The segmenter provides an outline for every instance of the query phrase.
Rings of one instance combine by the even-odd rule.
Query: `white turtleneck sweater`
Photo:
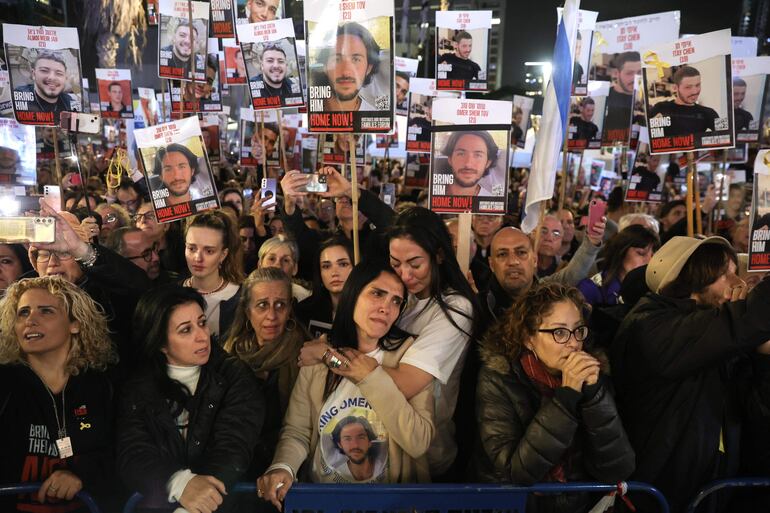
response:
[[[192,396],[195,394],[200,376],[201,370],[201,366],[180,366],[168,364],[167,371],[170,378],[179,382],[186,386]],[[185,488],[191,479],[196,476],[190,469],[183,469],[174,473],[167,482],[166,487],[168,494],[168,501],[171,503],[178,502]],[[188,428],[189,412],[184,409],[176,419],[176,424],[180,431],[181,436],[186,439]],[[184,513],[187,511],[183,508],[177,508],[174,513]]]

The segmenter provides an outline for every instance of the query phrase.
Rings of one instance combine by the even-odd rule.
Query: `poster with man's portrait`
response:
[[[281,0],[232,0],[236,5],[236,22],[238,25],[270,21],[283,18],[283,6]]]
[[[408,152],[419,153],[430,153],[430,138],[432,122],[432,103],[437,93],[435,79],[413,78],[410,83],[409,107],[407,121],[407,133],[406,148]]]
[[[221,132],[221,116],[214,114],[205,114],[200,119],[201,132],[205,148],[211,163],[216,164],[220,162],[221,154],[220,136]]]
[[[353,138],[355,142],[355,158],[356,166],[363,166],[365,162],[366,136],[362,135],[340,134],[336,134],[326,133],[323,143],[322,160],[323,164],[338,165],[349,165],[350,161],[350,139]]]
[[[741,143],[746,142],[750,143],[759,141],[760,124],[763,118],[765,105],[770,91],[766,75],[770,74],[770,56],[737,58],[732,57],[732,89],[736,142]]]
[[[507,209],[508,170],[512,105],[511,101],[437,98],[433,102],[433,118],[431,150],[432,156],[429,183],[429,208],[438,213],[450,213],[465,212],[495,214],[504,214]]]
[[[405,170],[404,184],[406,187],[421,188],[427,188],[428,184],[428,179],[430,164],[430,154],[408,154]]]
[[[436,11],[436,90],[446,90],[484,92],[488,90],[487,76],[488,70],[488,43],[492,20],[492,11]]]
[[[680,15],[679,10],[648,15],[596,22],[593,37],[589,76],[591,80],[610,81],[612,85],[606,102],[604,128],[602,136],[602,146],[629,145],[631,134],[631,126],[634,108],[634,91],[637,76],[641,73],[642,66],[640,53],[644,49],[656,44],[672,41],[679,37]]]
[[[640,142],[630,176],[628,180],[628,186],[626,190],[625,200],[631,202],[661,202],[662,200],[666,165],[667,161],[663,157],[649,153],[649,145],[645,142]]]
[[[308,123],[310,132],[390,133],[394,126],[394,32],[393,23],[394,3],[369,0],[352,2],[340,0],[305,0],[304,5],[308,70]],[[336,25],[329,20],[337,20]]]
[[[732,91],[730,30],[726,29],[651,47],[643,51],[643,87],[651,154],[708,149],[728,148],[735,146],[733,99]]]
[[[233,0],[210,0],[210,32],[209,34],[211,38],[231,38],[235,37],[235,27],[234,4]]]
[[[131,91],[131,71],[127,69],[109,69],[97,68],[95,71],[99,101],[100,113],[103,118],[112,118],[133,119],[134,115]]]
[[[74,28],[3,24],[5,55],[8,65],[10,87],[12,91],[12,102],[16,120],[22,124],[46,126],[58,125],[61,112],[83,112],[82,79],[78,31]]]
[[[208,48],[209,3],[200,1],[182,2],[171,0],[159,0],[160,18],[158,34],[159,41],[158,74],[159,78],[192,80],[193,74],[192,69],[194,64],[196,80],[205,80],[205,71]],[[190,8],[192,8],[192,23],[190,23]]]
[[[134,131],[135,140],[141,156],[151,197],[157,220],[162,223],[184,218],[203,211],[220,207],[213,175],[205,147],[198,118],[194,116],[185,119],[173,121]]]
[[[581,10],[578,11],[578,29],[576,33],[576,44],[573,59],[572,86],[571,91],[571,96],[583,96],[587,94],[588,89],[589,73],[591,54],[591,49],[593,41],[593,32],[595,28],[598,12],[594,11]],[[558,19],[560,22],[563,9],[557,7]]]
[[[242,50],[248,78],[249,91],[252,99],[253,110],[271,109],[302,106],[304,101],[294,36],[294,27],[292,18],[264,22],[238,25],[238,35]]]
[[[588,149],[599,149],[602,145],[601,137],[604,120],[604,108],[610,88],[610,82],[590,81],[587,88],[587,96],[571,96],[570,111],[568,118],[568,150],[578,152]]]
[[[14,185],[35,186],[37,177],[35,127],[22,125],[10,118],[0,118],[0,185]],[[48,177],[52,177],[49,172]]]
[[[513,112],[511,142],[512,145],[522,149],[525,148],[526,138],[531,122],[531,116],[534,105],[534,98],[526,96],[513,95]]]
[[[225,65],[225,81],[228,86],[237,85],[243,85],[247,83],[248,77],[241,48],[234,38],[232,39],[223,39],[222,43],[224,51]]]
[[[242,166],[261,166],[265,164],[269,167],[280,165],[280,153],[279,140],[281,135],[275,110],[264,110],[257,113],[250,109],[242,108],[240,123],[240,161]]]
[[[416,77],[419,63],[418,59],[412,59],[396,56],[394,57],[395,75],[395,111],[396,115],[404,116],[408,116],[408,97],[410,89],[410,82],[412,78]]]
[[[169,80],[169,88],[171,99],[172,119],[181,119],[192,113],[218,112],[222,111],[222,103],[219,74],[219,52],[208,53],[206,61],[205,80],[201,81],[187,81]],[[215,42],[213,48],[216,48]]]
[[[5,117],[11,116],[13,112],[12,98],[11,91],[9,73],[7,70],[0,70],[0,116]]]
[[[757,153],[754,163],[754,179],[752,195],[750,222],[749,254],[748,271],[765,271],[770,270],[770,248],[767,247],[770,240],[770,150],[764,149]]]

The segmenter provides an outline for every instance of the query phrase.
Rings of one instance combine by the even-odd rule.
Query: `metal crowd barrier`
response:
[[[690,503],[687,508],[686,513],[695,513],[698,507],[709,495],[725,489],[740,488],[765,487],[770,487],[770,478],[740,478],[716,480],[704,486]]]
[[[555,483],[537,484],[529,487],[483,484],[401,484],[397,485],[313,484],[300,483],[293,486],[285,498],[284,513],[347,513],[364,510],[368,513],[397,512],[418,512],[443,513],[483,509],[509,513],[525,513],[528,494],[535,493],[546,495],[565,493],[591,492],[604,494],[619,490],[617,485],[593,483]],[[664,496],[655,488],[647,484],[628,481],[626,490],[650,494],[660,505],[659,513],[670,513],[669,506]],[[237,483],[229,493],[256,493],[255,483]],[[126,504],[122,513],[132,513],[143,498],[136,492]]]
[[[36,493],[39,489],[42,483],[38,482],[39,483],[25,483],[0,485],[0,495],[12,495],[32,493]],[[81,491],[75,496],[89,509],[90,513],[101,513],[101,511],[94,499],[86,491]]]

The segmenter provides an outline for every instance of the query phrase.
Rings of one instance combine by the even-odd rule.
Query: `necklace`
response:
[[[65,395],[67,383],[65,383],[61,393],[62,395],[62,408],[61,423],[60,421],[58,409],[54,396],[49,387],[41,377],[36,372],[35,374],[44,386],[52,402],[54,410],[57,427],[58,440],[66,437],[66,410]]]
[[[213,294],[220,291],[225,288],[226,282],[223,276],[221,279],[220,284],[214,289],[210,291],[204,291],[197,288],[193,286],[192,278],[187,279],[187,285],[196,289],[201,295],[205,296]]]

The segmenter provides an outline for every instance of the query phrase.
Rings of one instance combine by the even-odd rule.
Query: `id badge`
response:
[[[73,451],[70,437],[66,436],[56,440],[56,444],[58,449],[60,459],[65,459],[73,456]]]

